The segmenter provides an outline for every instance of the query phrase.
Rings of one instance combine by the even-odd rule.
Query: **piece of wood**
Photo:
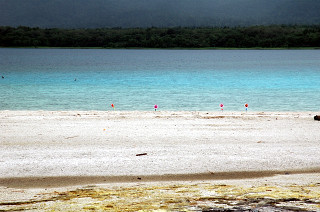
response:
[[[136,154],[136,156],[143,156],[148,154],[146,153],[139,153],[141,154]]]

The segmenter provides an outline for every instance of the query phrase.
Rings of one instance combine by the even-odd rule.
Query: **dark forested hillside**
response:
[[[301,24],[305,25],[320,24],[320,0],[0,0],[0,26],[23,26],[47,28],[93,28],[116,27],[128,28],[143,27],[180,27],[227,26],[271,25],[274,24]]]
[[[314,26],[282,26],[261,26],[241,27],[191,28],[151,28],[113,29],[108,28],[88,29],[47,29],[23,27],[11,28],[13,27],[0,27],[0,46],[7,47],[36,47],[40,46],[47,47],[92,47],[115,48],[208,48],[212,47],[235,48],[250,48],[254,47],[271,48],[310,47],[320,47],[320,25]]]

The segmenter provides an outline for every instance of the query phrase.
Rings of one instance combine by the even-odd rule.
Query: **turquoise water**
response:
[[[1,48],[0,53],[0,72],[5,78],[0,80],[0,110],[112,110],[111,103],[115,104],[116,110],[152,110],[155,103],[159,106],[158,110],[169,110],[216,111],[220,110],[219,104],[223,102],[225,111],[237,111],[244,110],[244,104],[248,102],[250,111],[320,111],[320,50],[150,50],[64,49],[11,49]]]

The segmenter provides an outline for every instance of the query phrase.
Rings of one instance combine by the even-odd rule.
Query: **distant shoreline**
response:
[[[320,25],[307,26],[299,25],[294,26],[288,25],[271,25],[269,26],[228,27],[201,27],[197,28],[185,27],[161,28],[108,28],[80,29],[51,28],[47,29],[22,26],[16,27],[0,26],[0,46],[17,47],[52,47],[83,48],[102,48],[121,49],[125,48],[142,49],[148,48],[163,49],[263,49],[320,48],[319,39]]]
[[[197,48],[138,48],[134,47],[128,48],[114,48],[94,47],[50,47],[42,46],[38,47],[26,46],[14,47],[16,46],[10,47],[8,47],[0,46],[0,48],[5,49],[3,48],[16,49],[94,49],[101,50],[99,49],[106,50],[156,50],[320,50],[320,47],[304,47],[276,48],[264,48],[260,47],[244,48],[229,48],[217,47]]]

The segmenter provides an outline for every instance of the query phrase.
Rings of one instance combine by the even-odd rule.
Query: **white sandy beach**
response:
[[[269,177],[273,179],[274,183],[285,181],[299,183],[320,183],[320,122],[312,120],[319,112],[168,112],[159,111],[155,112],[95,111],[0,111],[0,186],[2,192],[8,191],[7,197],[3,192],[0,200],[4,201],[11,198],[9,194],[12,188],[44,188],[94,184],[130,182],[186,181],[227,180],[241,180],[246,183]]]
[[[0,178],[17,177],[60,176],[108,176],[182,174],[218,172],[281,170],[320,168],[320,122],[312,120],[315,113],[280,113],[182,112],[66,112],[29,111],[0,111],[0,143],[1,147]],[[147,155],[135,156],[142,153],[147,153]]]

